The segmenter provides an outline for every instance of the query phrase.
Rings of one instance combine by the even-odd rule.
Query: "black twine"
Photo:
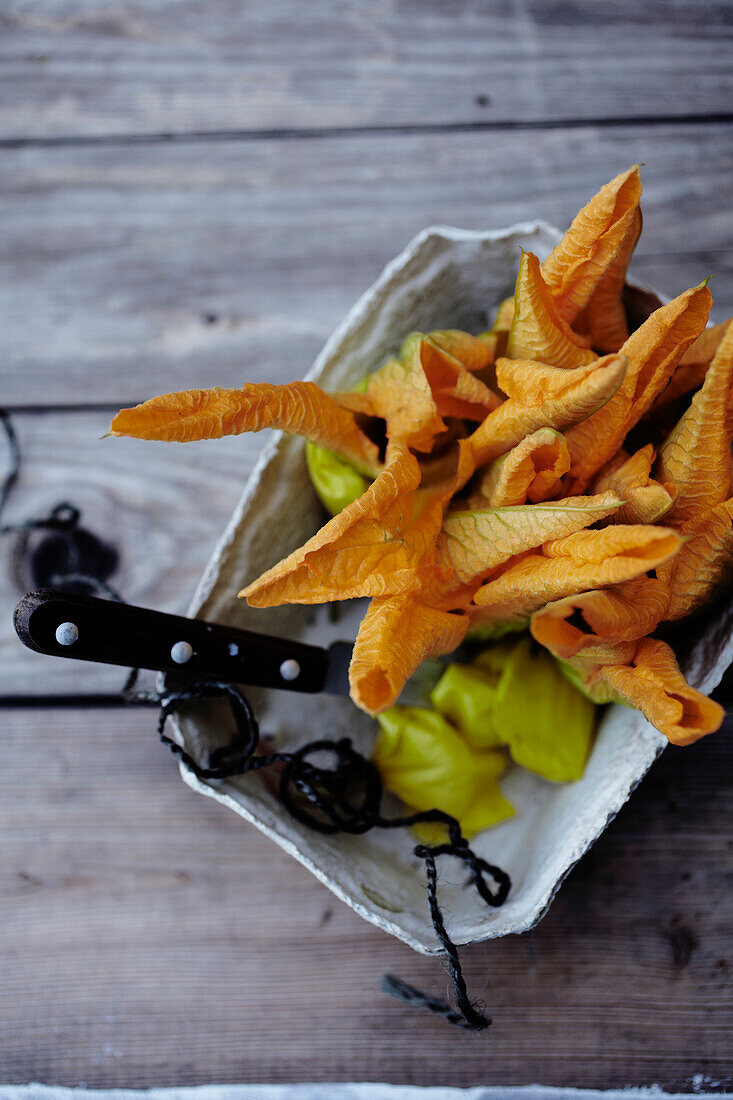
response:
[[[418,844],[413,853],[425,863],[429,909],[435,933],[444,951],[455,996],[455,1007],[425,994],[390,973],[382,977],[381,990],[416,1007],[424,1007],[454,1025],[472,1031],[486,1030],[492,1021],[470,1000],[457,949],[446,929],[437,891],[437,858],[450,855],[464,863],[470,872],[469,880],[487,905],[498,908],[505,902],[511,883],[507,873],[477,856],[463,836],[458,820],[441,810],[431,810],[394,818],[384,818],[380,811],[384,789],[377,767],[354,749],[350,739],[313,741],[294,751],[257,754],[260,741],[259,725],[245,696],[231,684],[207,682],[163,695],[158,731],[160,737],[196,776],[203,780],[230,778],[280,764],[279,791],[283,804],[298,821],[322,833],[362,834],[373,828],[400,828],[428,822],[446,826],[450,842],[436,845]],[[237,731],[229,745],[212,750],[206,765],[199,764],[180,744],[164,732],[167,719],[183,702],[201,698],[224,697],[228,702]],[[327,753],[334,759],[333,767],[313,764],[311,756]]]
[[[192,682],[179,689],[159,693],[135,690],[139,670],[131,669],[120,698],[131,704],[159,703],[158,738],[201,780],[220,780],[279,766],[279,795],[284,806],[296,820],[319,833],[360,835],[374,828],[403,828],[425,823],[442,824],[447,830],[449,842],[435,845],[417,844],[413,855],[424,861],[429,910],[434,930],[443,950],[454,991],[455,1007],[426,994],[391,974],[385,974],[381,981],[382,991],[415,1007],[423,1007],[453,1025],[477,1033],[492,1024],[481,1008],[470,1000],[457,949],[447,931],[438,899],[437,860],[444,855],[459,859],[469,871],[469,882],[489,907],[503,906],[512,884],[507,873],[477,856],[463,835],[458,820],[438,809],[385,819],[380,812],[384,789],[377,766],[354,749],[350,739],[312,741],[291,752],[259,752],[261,731],[252,708],[243,692],[231,684],[220,682]],[[209,698],[226,699],[237,729],[231,743],[211,750],[203,766],[177,741],[165,732],[168,718],[187,702]],[[121,602],[121,595],[103,580],[82,570],[77,538],[81,513],[74,505],[62,501],[47,516],[0,526],[0,535],[16,533],[26,537],[30,531],[45,529],[63,535],[67,548],[67,567],[50,579],[56,588],[91,588],[92,592]],[[0,515],[20,473],[21,451],[9,413],[0,407],[0,424],[6,434],[11,466],[0,484]],[[331,757],[332,767],[315,764],[311,758],[318,755]]]

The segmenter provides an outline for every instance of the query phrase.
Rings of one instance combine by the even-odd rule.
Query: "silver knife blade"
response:
[[[429,708],[431,705],[429,696],[450,661],[455,659],[455,653],[443,659],[431,659],[424,661],[405,685],[397,701],[398,705]],[[353,643],[335,642],[329,648],[329,664],[323,691],[329,694],[349,696],[349,667],[353,652]]]

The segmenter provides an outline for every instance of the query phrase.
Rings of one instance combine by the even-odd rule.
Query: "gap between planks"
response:
[[[668,294],[677,293],[715,271],[716,320],[729,314],[731,234],[719,212],[724,205],[731,158],[728,126],[694,126],[645,131],[637,128],[537,132],[533,136],[461,134],[342,138],[338,141],[131,145],[16,150],[2,160],[10,226],[0,309],[5,319],[6,402],[10,405],[125,403],[151,393],[259,380],[282,382],[300,376],[341,318],[404,243],[427,225],[450,223],[471,228],[507,225],[532,215],[566,226],[580,205],[624,164],[645,161],[645,231],[642,250],[634,258],[633,275]],[[686,259],[669,262],[664,255],[670,245]]]
[[[675,126],[682,125],[733,124],[733,112],[692,114],[549,119],[517,121],[507,119],[475,122],[382,124],[325,127],[224,129],[211,131],[200,130],[110,135],[99,134],[0,138],[0,148],[13,149],[35,147],[82,147],[102,145],[108,146],[165,143],[179,143],[278,140],[328,140],[333,138],[362,136],[458,133],[481,133],[486,132],[568,130]]]

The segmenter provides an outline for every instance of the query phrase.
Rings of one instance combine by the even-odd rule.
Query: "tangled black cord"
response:
[[[462,834],[458,820],[438,809],[391,818],[381,816],[384,789],[379,771],[371,761],[356,751],[349,739],[312,741],[293,751],[260,752],[260,730],[248,698],[233,684],[213,681],[191,683],[182,688],[160,693],[135,690],[139,670],[132,668],[120,697],[130,704],[159,703],[158,738],[201,780],[221,780],[279,766],[278,790],[281,801],[294,819],[320,833],[361,835],[373,828],[394,829],[429,823],[445,826],[449,842],[435,845],[417,844],[413,854],[425,863],[429,911],[435,933],[443,949],[455,996],[455,1007],[426,994],[389,973],[382,977],[381,990],[415,1007],[423,1007],[456,1026],[476,1032],[488,1029],[492,1020],[470,1000],[457,949],[447,931],[437,895],[437,859],[452,855],[469,869],[469,880],[487,906],[499,907],[506,901],[511,885],[508,873],[478,857]],[[220,698],[227,701],[237,731],[229,744],[211,750],[205,767],[165,731],[168,718],[192,700]],[[0,527],[0,535],[44,529],[60,533],[68,547],[67,568],[52,577],[54,587],[82,587],[121,602],[121,596],[105,582],[81,570],[78,543],[74,535],[79,529],[80,510],[65,502],[56,506],[46,517]],[[0,515],[19,474],[21,457],[19,444],[8,412],[0,408],[0,421],[8,440],[11,466],[0,487]],[[330,768],[312,761],[315,755],[329,755],[334,763]]]
[[[310,828],[323,833],[362,834],[373,828],[395,829],[426,823],[439,823],[447,828],[449,842],[437,845],[417,844],[413,853],[425,862],[429,908],[434,929],[445,953],[447,966],[454,987],[456,1008],[427,995],[393,975],[384,975],[381,984],[383,991],[416,1007],[424,1007],[455,1025],[475,1032],[489,1028],[491,1021],[469,998],[456,946],[448,935],[437,895],[437,858],[448,855],[461,860],[470,870],[470,881],[488,906],[499,907],[505,902],[511,883],[507,873],[474,854],[454,817],[436,809],[393,818],[383,818],[380,809],[384,791],[380,773],[374,764],[355,750],[350,739],[313,741],[292,752],[257,753],[260,741],[259,726],[247,698],[231,684],[207,681],[162,696],[158,735],[198,778],[221,780],[281,764],[278,795],[292,816]],[[228,701],[237,731],[231,743],[212,751],[206,766],[202,766],[179,743],[165,733],[167,718],[191,699],[222,697]],[[331,768],[312,763],[310,758],[318,754],[329,753],[335,762]]]

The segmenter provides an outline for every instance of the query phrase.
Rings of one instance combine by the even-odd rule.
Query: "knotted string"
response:
[[[380,814],[384,791],[380,773],[374,764],[355,750],[350,739],[313,741],[291,752],[256,753],[260,743],[259,727],[249,702],[239,689],[230,684],[206,682],[162,696],[158,735],[197,777],[203,780],[231,778],[280,764],[279,789],[280,799],[293,817],[310,828],[323,833],[362,834],[373,828],[402,828],[424,823],[439,823],[446,827],[450,841],[436,845],[417,844],[413,853],[425,863],[429,910],[433,927],[444,952],[455,995],[455,1008],[436,998],[427,995],[392,974],[383,975],[381,986],[383,991],[411,1005],[428,1009],[452,1024],[471,1031],[485,1030],[492,1022],[469,997],[457,949],[447,931],[437,895],[437,860],[444,855],[458,858],[470,871],[470,881],[486,904],[497,908],[505,902],[511,883],[507,873],[477,856],[462,834],[458,820],[441,810],[425,811],[389,819]],[[206,765],[199,764],[179,743],[165,733],[167,719],[183,702],[204,697],[222,697],[227,699],[237,730],[229,745],[212,750]],[[335,760],[333,768],[314,764],[310,757],[326,752]]]
[[[475,1032],[487,1029],[492,1021],[469,996],[457,949],[447,931],[438,899],[437,860],[448,855],[461,861],[470,872],[469,880],[487,906],[500,907],[506,899],[512,882],[506,872],[478,857],[462,834],[458,820],[437,809],[387,819],[380,813],[384,790],[379,771],[373,763],[355,750],[349,739],[312,741],[293,751],[260,752],[260,728],[249,701],[239,688],[227,683],[212,681],[190,683],[179,689],[159,693],[135,690],[139,670],[132,668],[120,697],[129,704],[160,704],[157,732],[161,741],[201,780],[223,780],[275,766],[279,767],[279,795],[284,807],[299,822],[320,833],[361,835],[373,828],[394,829],[429,823],[442,825],[447,829],[448,843],[415,845],[414,855],[425,863],[429,912],[435,933],[443,949],[454,991],[455,1007],[426,994],[391,974],[382,976],[381,990],[412,1006],[425,1008],[453,1025]],[[166,733],[167,719],[188,702],[207,698],[221,698],[227,701],[237,731],[229,744],[212,749],[204,766],[177,741]],[[106,581],[82,570],[79,544],[81,511],[64,501],[44,517],[0,527],[0,535],[45,529],[60,534],[67,551],[66,568],[49,578],[55,587],[87,590],[121,602],[121,597]],[[11,467],[0,485],[0,515],[19,476],[21,459],[20,447],[8,412],[0,408],[0,422],[7,436]],[[335,761],[331,768],[313,763],[312,756],[327,754]]]

